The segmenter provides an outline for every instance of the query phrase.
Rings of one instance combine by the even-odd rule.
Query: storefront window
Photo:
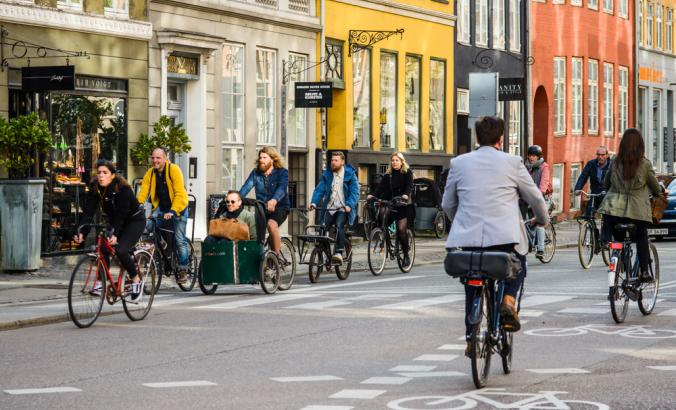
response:
[[[257,131],[257,143],[261,145],[275,145],[276,141],[275,129],[276,123],[275,118],[276,96],[276,52],[272,50],[257,49],[256,51],[257,97],[256,109]]]
[[[380,139],[381,148],[394,148],[396,140],[397,120],[397,98],[396,94],[397,70],[397,58],[396,54],[382,52],[380,59]]]
[[[244,47],[240,45],[230,44],[226,44],[223,49],[222,95],[223,107],[223,134],[222,139],[223,143],[243,143],[245,107],[244,106]]]
[[[354,132],[353,147],[371,147],[371,126],[370,103],[371,71],[370,50],[366,49],[362,49],[352,54],[353,62],[353,122]]]
[[[420,149],[420,69],[421,61],[419,57],[415,56],[406,56],[405,73],[405,123],[406,149]]]
[[[288,145],[306,147],[307,125],[306,109],[294,107],[295,96],[294,91],[296,82],[306,81],[307,75],[307,56],[298,54],[289,54],[290,74],[290,82],[287,93],[287,106],[288,112],[287,129]]]
[[[440,151],[444,149],[445,129],[445,80],[446,62],[438,60],[430,60],[430,86],[429,95],[430,101],[429,105],[430,149]]]
[[[222,152],[222,191],[237,190],[241,187],[243,180],[243,149],[240,147],[223,147]]]
[[[522,101],[509,101],[509,120],[508,129],[509,133],[508,144],[508,153],[515,155],[520,156],[522,128],[521,124],[522,112]]]

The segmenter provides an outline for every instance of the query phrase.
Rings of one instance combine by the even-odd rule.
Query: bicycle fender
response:
[[[482,317],[481,312],[481,292],[479,292],[479,295],[473,299],[468,319],[470,324],[473,325],[480,323]]]

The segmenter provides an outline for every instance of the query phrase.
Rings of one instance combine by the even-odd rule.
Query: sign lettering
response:
[[[295,108],[311,108],[332,107],[332,90],[333,86],[332,82],[296,82],[294,92],[295,100]]]

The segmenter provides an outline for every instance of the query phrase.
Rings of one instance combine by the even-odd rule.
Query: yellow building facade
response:
[[[376,174],[382,174],[393,151],[403,152],[417,177],[436,178],[448,164],[453,145],[453,103],[454,53],[453,44],[455,24],[452,3],[426,0],[388,1],[376,0],[326,0],[325,5],[323,62],[319,76],[334,83],[332,108],[327,109],[325,149],[346,151],[347,161],[359,170],[359,179],[362,184],[369,184]],[[322,132],[318,136],[317,146],[322,147]]]

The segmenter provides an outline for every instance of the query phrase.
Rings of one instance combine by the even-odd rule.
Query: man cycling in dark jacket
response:
[[[575,186],[574,191],[576,196],[582,195],[585,184],[589,181],[589,186],[591,193],[595,195],[603,193],[605,191],[603,183],[605,176],[610,168],[611,162],[607,147],[601,146],[596,149],[596,158],[588,161],[578,179]],[[604,197],[604,196],[594,197],[588,204],[585,214],[586,218],[594,216]],[[603,228],[601,234],[601,240],[602,244],[606,244],[610,237],[610,233],[607,229]],[[608,224],[603,224],[604,227]]]

